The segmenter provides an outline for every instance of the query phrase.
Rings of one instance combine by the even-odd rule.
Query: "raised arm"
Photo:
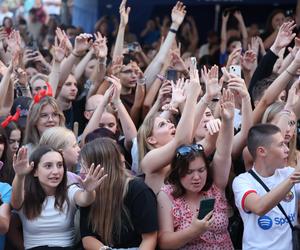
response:
[[[227,42],[227,25],[229,17],[229,14],[228,13],[224,13],[222,16],[222,20],[221,33],[221,38],[220,53],[223,54],[226,52]]]
[[[51,71],[49,77],[49,82],[51,85],[53,93],[53,96],[56,96],[57,88],[59,83],[60,73],[60,67],[61,63],[65,56],[66,50],[66,43],[65,39],[60,41],[58,45],[58,39],[56,35],[55,39],[55,43],[53,47],[53,59]]]
[[[229,89],[234,93],[236,93],[236,97],[241,99],[241,103],[242,107],[241,109],[242,113],[242,118],[241,129],[239,133],[234,136],[233,142],[232,157],[235,159],[240,156],[244,147],[245,147],[249,129],[252,127],[253,120],[252,113],[252,109],[250,96],[247,89],[246,85],[243,79],[239,77],[232,75],[231,76],[230,80],[229,78],[228,89]]]
[[[117,36],[113,54],[113,61],[115,61],[116,60],[118,56],[122,56],[123,54],[124,41],[125,31],[126,26],[128,22],[130,10],[131,10],[130,7],[127,7],[126,9],[126,4],[127,0],[122,0],[122,1],[119,8],[120,16],[120,22]]]
[[[13,67],[12,62],[11,62],[6,71],[4,75],[1,80],[0,85],[0,112],[1,115],[5,115],[9,114],[11,107],[13,103],[13,84],[11,84],[10,78],[13,71]]]
[[[121,86],[120,79],[114,76],[107,78],[113,83],[114,87],[112,102],[117,110],[119,120],[120,119],[122,130],[124,134],[125,138],[125,146],[127,150],[130,150],[132,145],[132,141],[137,135],[137,131],[134,123],[127,111],[120,98],[121,88]]]
[[[98,128],[99,128],[99,122],[101,119],[102,115],[104,112],[106,107],[109,102],[112,95],[113,95],[114,87],[112,84],[106,92],[105,92],[103,100],[99,103],[92,116],[84,130],[82,135],[81,138],[81,145],[82,147],[85,143],[85,138],[87,135],[88,134]]]
[[[88,92],[87,98],[95,94],[104,78],[106,73],[106,66],[108,49],[107,45],[107,41],[106,37],[102,36],[100,32],[97,32],[97,34],[95,34],[96,40],[93,44],[93,48],[95,52],[96,58],[99,60],[91,75],[90,79],[92,83]]]
[[[145,155],[141,162],[141,167],[145,173],[153,173],[159,170],[169,164],[174,156],[177,147],[183,144],[187,144],[191,143],[192,139],[193,128],[195,111],[196,102],[199,95],[201,89],[199,77],[197,69],[192,68],[190,74],[190,82],[186,88],[186,97],[187,95],[185,106],[181,117],[178,125],[176,131],[175,137],[170,142],[163,146],[152,150]]]
[[[26,175],[30,173],[32,171],[33,167],[33,163],[29,164],[28,155],[28,149],[25,147],[21,147],[17,155],[14,156],[13,161],[13,167],[15,172],[15,176],[12,185],[13,190],[12,193],[11,204],[14,209],[18,210],[22,207],[24,200],[24,194],[25,196],[24,189],[25,179]]]
[[[242,15],[240,11],[235,11],[234,13],[234,17],[238,20],[239,26],[240,32],[241,30],[242,38],[242,46],[244,50],[246,50],[248,45],[248,34],[246,26],[244,22],[243,16]]]
[[[296,74],[296,72],[300,65],[300,51],[298,51],[294,59],[287,69],[281,73],[265,92],[262,98],[255,109],[253,115],[254,125],[260,121],[263,114],[265,110],[278,96],[283,89],[285,89],[288,83]],[[288,45],[295,36],[292,32],[293,22],[285,23],[281,26],[278,36],[275,40],[279,39],[277,43],[276,40],[274,44],[277,44],[278,48],[274,48],[274,50],[278,50],[284,44],[283,48]]]
[[[92,36],[89,34],[81,34],[75,38],[75,43],[74,48],[70,55],[64,60],[63,61],[61,65],[61,70],[60,79],[59,83],[62,84],[64,83],[71,72],[73,67],[73,65],[77,64],[80,60],[85,54],[92,44],[92,43],[91,39],[89,42],[89,40]]]
[[[104,181],[108,174],[104,174],[104,168],[99,165],[95,166],[96,165],[92,164],[87,175],[86,176],[84,180],[80,180],[82,181],[82,185],[84,190],[78,190],[75,194],[75,198],[74,196],[75,202],[76,204],[81,207],[86,207],[90,205],[94,202],[96,195],[95,189]]]
[[[166,38],[161,46],[159,51],[155,57],[147,68],[145,72],[146,84],[146,89],[148,90],[155,79],[157,74],[159,73],[166,57],[168,53],[171,48],[176,36],[176,33],[184,18],[186,13],[185,7],[182,2],[177,2],[172,11],[171,18],[172,16],[172,23]]]
[[[234,128],[233,124],[234,114],[234,97],[233,93],[229,90],[223,90],[223,95],[220,101],[221,105],[221,113],[220,111],[222,121],[220,130],[216,144],[216,151],[213,158],[213,178],[214,182],[220,189],[224,190],[227,185],[230,170],[232,161],[231,156],[233,142]]]

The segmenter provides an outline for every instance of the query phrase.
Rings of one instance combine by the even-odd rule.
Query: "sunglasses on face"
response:
[[[193,144],[189,145],[185,145],[180,147],[176,150],[176,156],[177,158],[181,158],[185,157],[189,155],[193,152],[200,153],[198,152],[203,152],[204,150],[203,146],[200,144]]]

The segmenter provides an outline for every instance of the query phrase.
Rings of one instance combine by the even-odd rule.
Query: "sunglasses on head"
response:
[[[193,144],[189,145],[185,145],[180,147],[176,150],[176,157],[179,158],[185,157],[193,152],[203,152],[204,150],[203,146],[200,144]]]

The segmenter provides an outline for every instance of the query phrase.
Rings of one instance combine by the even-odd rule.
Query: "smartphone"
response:
[[[168,69],[166,73],[166,76],[167,80],[172,81],[175,83],[177,80],[177,71],[173,69]]]
[[[241,77],[241,66],[239,65],[231,65],[229,68],[229,73],[232,74],[236,75],[237,76]]]
[[[196,57],[191,57],[191,62],[195,69],[196,67],[197,69],[197,61]]]
[[[198,215],[198,219],[201,220],[210,212],[214,209],[215,199],[216,198],[206,198],[208,199],[204,199],[200,201],[200,207]]]

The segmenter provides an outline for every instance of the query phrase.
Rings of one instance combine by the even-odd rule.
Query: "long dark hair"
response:
[[[14,177],[14,171],[12,165],[12,154],[9,147],[8,140],[5,130],[0,126],[0,144],[2,144],[4,145],[4,149],[2,155],[0,159],[3,163],[3,166],[1,170],[0,171],[0,181],[2,182],[10,183],[11,185]]]
[[[34,163],[34,167],[32,171],[26,176],[25,181],[25,193],[23,207],[25,216],[30,220],[33,220],[41,214],[43,204],[47,196],[38,179],[38,177],[35,177],[34,174],[37,169],[42,156],[49,152],[56,152],[61,153],[46,145],[43,145],[36,149],[31,155],[29,161]],[[69,208],[69,202],[67,194],[67,182],[66,167],[63,161],[64,173],[63,178],[61,182],[56,189],[55,194],[55,200],[54,207],[63,213],[64,207],[66,201]]]
[[[196,157],[200,157],[204,160],[207,171],[207,177],[206,182],[202,190],[200,191],[206,191],[211,187],[213,182],[211,170],[209,161],[205,155],[204,151],[197,151],[197,152],[192,150],[187,156],[177,157],[176,155],[173,159],[171,164],[171,168],[165,180],[165,183],[173,186],[173,190],[172,195],[174,198],[178,198],[184,195],[186,192],[185,188],[182,185],[180,179],[186,175],[188,171],[190,162],[196,159]]]

